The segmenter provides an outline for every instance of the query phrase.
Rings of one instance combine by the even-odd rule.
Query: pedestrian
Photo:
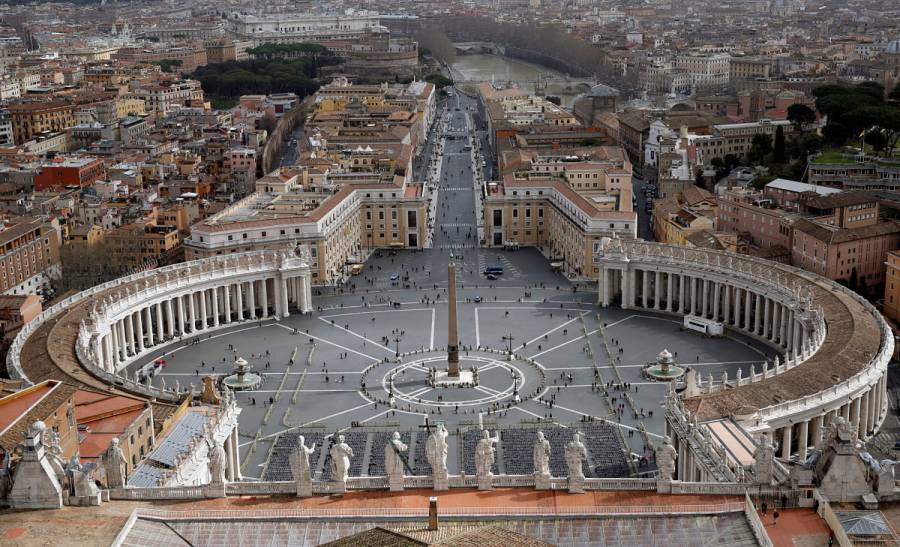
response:
[[[763,502],[760,507],[762,516],[763,515],[766,515],[768,507],[766,502]]]
[[[777,524],[777,520],[780,515],[779,511],[777,510],[776,509],[773,513],[773,525]]]

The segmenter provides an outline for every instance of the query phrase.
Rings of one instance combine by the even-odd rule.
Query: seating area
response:
[[[565,457],[565,445],[570,442],[576,429],[582,431],[589,458],[584,463],[585,476],[591,478],[613,478],[631,476],[625,448],[613,426],[605,423],[577,423],[568,427],[546,426],[542,428],[523,426],[491,430],[491,436],[499,435],[500,441],[495,444],[496,456],[493,472],[497,474],[528,475],[533,472],[532,452],[537,432],[542,431],[551,445],[550,469],[553,476],[565,477],[568,473]],[[307,446],[316,442],[316,450],[310,457],[314,478],[321,480],[331,480],[329,449],[334,437],[325,438],[322,429],[314,430],[296,430],[280,435],[271,449],[263,480],[292,480],[289,457],[297,442],[297,436],[303,433]],[[381,476],[385,475],[384,450],[393,432],[366,428],[356,428],[342,433],[346,442],[354,451],[350,472],[351,476]],[[469,475],[475,475],[475,451],[482,432],[473,428],[458,435],[452,433],[448,439],[451,454],[448,460],[451,474],[458,472],[453,463],[453,452],[461,455],[460,470]],[[409,448],[403,456],[408,463],[406,474],[423,476],[432,474],[424,451],[428,436],[422,429],[400,431],[402,440]]]
[[[302,432],[294,430],[283,434],[278,437],[270,453],[269,460],[262,479],[268,481],[286,481],[293,480],[293,474],[290,464],[290,455],[297,445],[297,438],[302,433],[305,437],[304,441],[306,446],[310,446],[315,442],[316,448],[314,453],[310,455],[310,464],[314,469],[319,460],[319,455],[322,448],[323,434],[319,432],[307,431]]]

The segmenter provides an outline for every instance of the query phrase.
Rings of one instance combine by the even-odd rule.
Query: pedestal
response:
[[[570,478],[568,481],[568,492],[574,494],[579,494],[584,493],[584,479],[576,479]]]
[[[346,483],[342,481],[330,481],[329,484],[329,492],[335,494],[333,493],[341,494],[346,492]]]
[[[445,491],[449,490],[449,478],[446,471],[440,474],[435,474],[433,477],[433,491]]]
[[[302,480],[297,482],[297,496],[302,498],[311,497],[313,493],[312,484],[312,480]]]
[[[226,497],[226,486],[224,482],[222,483],[211,483],[207,485],[204,489],[204,493],[207,498],[222,498]]]
[[[657,479],[657,493],[672,494],[672,481],[668,479]]]
[[[493,490],[492,481],[492,475],[487,476],[481,476],[477,477],[478,485],[478,490]]]
[[[534,477],[535,485],[536,490],[551,490],[551,477],[548,475],[540,475],[536,474]]]
[[[389,490],[392,492],[398,492],[404,490],[404,478],[401,474],[400,476],[388,476]]]

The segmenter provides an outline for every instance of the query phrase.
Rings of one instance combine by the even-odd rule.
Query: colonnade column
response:
[[[208,326],[208,317],[207,300],[208,292],[205,288],[199,292],[200,304],[200,315],[201,325],[200,330],[205,330]]]
[[[248,281],[249,305],[249,311],[251,319],[256,319],[257,316],[256,311],[256,306],[255,287],[256,281]]]
[[[604,307],[608,307],[610,303],[609,299],[610,291],[610,285],[611,273],[608,268],[603,267],[602,270],[600,280],[600,304]],[[624,301],[624,294],[623,296],[623,303]],[[264,283],[263,287],[265,287]]]
[[[791,453],[792,433],[792,426],[784,426],[782,434],[782,457],[785,461],[789,461]]]
[[[223,295],[223,299],[225,315],[225,324],[231,324],[231,303],[230,286],[226,284],[223,288],[224,290]]]
[[[265,277],[261,281],[261,314],[263,319],[266,319],[268,316],[268,288],[267,290],[268,281]]]
[[[742,300],[742,294],[740,288],[735,287],[733,291],[734,303],[734,308],[733,319],[732,324],[737,327],[740,327],[742,322],[742,310],[741,306]]]
[[[754,325],[753,334],[760,334],[761,330],[762,322],[762,310],[763,300],[761,296],[755,294],[755,310]]]
[[[720,305],[721,303],[721,299],[720,292],[721,288],[720,283],[716,282],[712,282],[713,296],[713,308],[712,310],[713,320],[718,321],[720,316],[721,309]]]
[[[147,344],[149,348],[155,345],[154,329],[153,316],[152,310],[153,306],[147,306],[143,311],[145,315],[146,326]]]
[[[235,302],[237,309],[237,313],[238,321],[244,321],[244,306],[242,284],[241,282],[235,284]]]
[[[136,353],[140,353],[144,351],[144,339],[143,318],[142,320],[143,313],[143,309],[139,309],[134,315],[136,322],[136,335],[137,349]]]
[[[858,437],[862,440],[866,438],[868,433],[869,415],[868,407],[870,403],[869,398],[869,394],[868,392],[859,398],[861,403],[860,406]]]
[[[281,278],[279,282],[280,289],[279,289],[281,301],[281,317],[288,317],[289,315],[288,286],[288,278]]]
[[[128,346],[125,334],[126,332],[125,326],[124,319],[117,322],[117,330],[118,334],[117,338],[118,342],[118,346],[120,357],[120,361],[124,361],[127,360],[127,350]]]
[[[743,329],[746,331],[750,331],[751,323],[752,301],[752,292],[748,289],[744,289],[745,297],[744,318],[744,322]]]
[[[176,314],[178,317],[178,331],[184,336],[184,297],[179,295],[178,300],[178,313]]]
[[[672,273],[667,273],[667,279],[666,302],[666,311],[671,312],[673,311],[673,288],[674,282]]]
[[[161,341],[165,339],[165,324],[163,318],[163,302],[158,302],[155,307],[156,320],[157,326],[157,338]]]
[[[700,316],[705,318],[708,317],[708,313],[709,307],[708,308],[709,285],[709,279],[703,279],[702,286],[702,303],[701,307]]]
[[[213,320],[213,326],[218,327],[220,323],[219,312],[219,294],[218,287],[213,287],[211,290],[211,300]]]
[[[852,400],[850,411],[850,422],[852,425],[853,429],[858,430],[860,422],[860,414],[861,398],[856,398]]]
[[[769,329],[771,325],[771,301],[767,298],[763,298],[763,320],[761,334],[764,339],[769,339]]]
[[[649,278],[647,270],[642,270],[642,308],[648,308],[649,292]]]
[[[683,314],[685,313],[685,277],[683,273],[678,275],[679,281],[679,294],[678,309],[678,313]]]
[[[692,276],[691,277],[691,315],[697,315],[697,278]]]
[[[662,290],[662,273],[657,270],[655,274],[654,287],[654,310],[661,310]]]
[[[799,461],[802,462],[806,460],[807,455],[808,437],[809,421],[804,421],[800,423],[799,437],[798,440],[798,449]]]
[[[126,339],[127,345],[127,349],[131,354],[135,354],[136,347],[134,333],[133,319],[131,315],[127,315],[124,319],[125,325]]]
[[[300,275],[302,280],[304,295],[304,304],[302,310],[304,313],[312,311],[311,274],[307,271]]]
[[[723,320],[725,324],[731,324],[731,301],[733,297],[733,293],[731,285],[725,284],[723,289],[724,305],[724,313]]]
[[[167,325],[168,335],[171,338],[173,338],[175,334],[175,323],[174,318],[173,303],[171,299],[165,302],[166,306]]]

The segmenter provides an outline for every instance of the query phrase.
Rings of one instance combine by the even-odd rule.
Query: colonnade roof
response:
[[[701,395],[685,401],[685,407],[695,413],[700,421],[735,415],[746,415],[764,408],[818,394],[863,371],[873,358],[881,351],[882,335],[880,324],[883,320],[877,317],[848,290],[836,290],[832,284],[822,279],[817,279],[812,275],[795,272],[811,290],[814,301],[821,306],[826,326],[826,337],[819,350],[803,363],[778,375],[739,387]],[[750,372],[744,371],[745,378]]]

